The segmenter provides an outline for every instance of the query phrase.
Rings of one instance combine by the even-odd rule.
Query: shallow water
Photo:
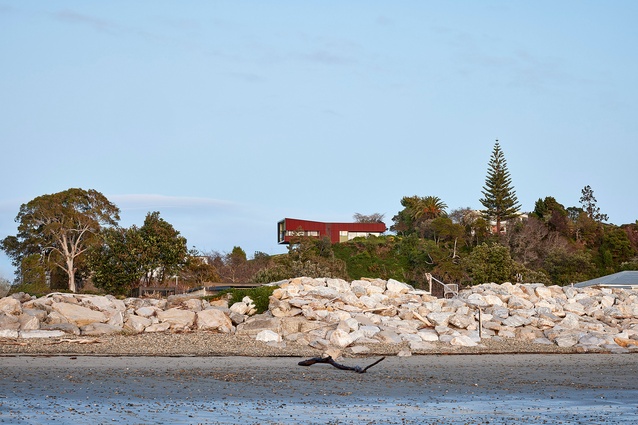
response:
[[[299,359],[192,358],[0,358],[4,373],[0,379],[0,423],[13,424],[297,424],[505,424],[519,423],[540,424],[638,424],[638,356],[570,357],[544,356],[465,356],[425,357],[409,359],[390,358],[365,374],[340,371],[328,365],[316,365],[306,369],[295,365]]]
[[[145,400],[141,398],[111,398],[107,400],[80,400],[74,397],[46,397],[38,399],[20,400],[14,397],[0,398],[0,423],[15,424],[181,424],[296,424],[300,423],[333,424],[506,424],[519,423],[542,424],[638,424],[637,391],[630,391],[624,394],[616,394],[612,400],[599,392],[594,400],[587,394],[571,393],[569,398],[547,400],[532,396],[490,396],[472,397],[462,401],[432,400],[428,401],[411,398],[380,400],[357,399],[301,401],[289,398],[277,398],[261,401],[251,401],[234,399],[201,401],[179,400],[177,394],[163,399]]]

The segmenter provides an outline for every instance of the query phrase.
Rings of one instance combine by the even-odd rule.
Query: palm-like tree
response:
[[[439,197],[435,196],[426,196],[417,200],[413,214],[414,219],[420,219],[424,220],[433,219],[445,214],[447,206]]]
[[[434,196],[418,197],[420,196],[402,197],[401,205],[405,208],[393,217],[394,224],[391,229],[404,234],[412,233],[418,230],[425,222],[446,214],[447,205],[438,197]]]

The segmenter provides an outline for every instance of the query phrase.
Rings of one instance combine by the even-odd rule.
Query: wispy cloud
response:
[[[436,28],[437,32],[447,38],[447,43],[456,51],[461,74],[471,74],[480,69],[487,70],[503,84],[512,86],[525,87],[536,90],[545,88],[549,85],[559,84],[564,85],[579,79],[569,74],[562,68],[560,58],[555,58],[534,54],[525,46],[518,45],[506,46],[504,41],[495,37],[485,38],[479,43],[476,35],[448,28]]]
[[[116,20],[110,19],[105,19],[96,16],[79,13],[73,10],[65,9],[49,15],[54,19],[69,25],[81,25],[98,32],[113,35],[120,35],[137,37],[151,43],[182,49],[186,49],[198,51],[204,54],[232,59],[234,55],[230,55],[216,48],[212,48],[202,41],[198,31],[199,25],[196,20],[189,20],[175,21],[169,27],[174,30],[181,28],[180,36],[170,35],[163,34],[161,31],[150,31],[140,26],[127,26],[122,24]],[[184,28],[190,28],[190,36],[183,37]],[[169,25],[164,21],[162,25],[168,29]]]
[[[394,20],[386,16],[382,15],[376,18],[375,23],[380,26],[387,27],[394,26],[395,23]]]
[[[133,35],[155,43],[172,44],[183,44],[183,42],[150,32],[138,27],[127,27],[113,20],[104,19],[99,17],[80,13],[67,9],[52,14],[54,18],[62,22],[71,24],[84,25],[98,32],[110,34],[122,34]]]
[[[55,18],[65,22],[81,24],[87,25],[98,31],[112,33],[118,30],[122,30],[120,26],[113,22],[92,16],[81,14],[71,10],[65,9],[54,14]]]
[[[232,72],[227,74],[229,76],[238,80],[239,80],[250,83],[258,83],[266,81],[264,80],[266,79],[261,76],[253,73],[233,72]]]
[[[168,27],[174,28],[174,29],[182,31],[194,31],[198,32],[202,26],[198,20],[194,19],[184,19],[174,18],[165,18],[161,19],[161,22]]]
[[[354,63],[355,61],[353,58],[338,54],[328,50],[320,49],[300,56],[307,61],[314,62],[329,65],[345,65]]]
[[[110,195],[108,198],[119,207],[123,210],[138,210],[142,209],[151,210],[157,210],[166,208],[177,209],[209,208],[232,209],[239,206],[231,201],[220,200],[211,198],[172,196],[153,194],[124,194],[122,195]]]

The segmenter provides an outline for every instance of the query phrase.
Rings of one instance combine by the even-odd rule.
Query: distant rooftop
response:
[[[617,273],[582,282],[574,285],[575,287],[602,286],[618,288],[631,288],[633,287],[638,288],[638,271],[623,271]]]

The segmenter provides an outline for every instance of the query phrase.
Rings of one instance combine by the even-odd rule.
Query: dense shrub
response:
[[[490,245],[484,243],[474,248],[466,261],[466,266],[469,271],[473,284],[480,284],[488,282],[502,283],[515,280],[515,264],[511,257],[509,248],[505,246],[496,244]]]
[[[274,290],[279,287],[274,285],[272,286],[260,286],[258,287],[241,289],[237,288],[232,288],[219,293],[216,298],[220,298],[228,295],[229,307],[238,302],[242,301],[244,297],[248,296],[252,299],[256,307],[258,315],[268,310],[269,302],[269,298],[272,294]]]

